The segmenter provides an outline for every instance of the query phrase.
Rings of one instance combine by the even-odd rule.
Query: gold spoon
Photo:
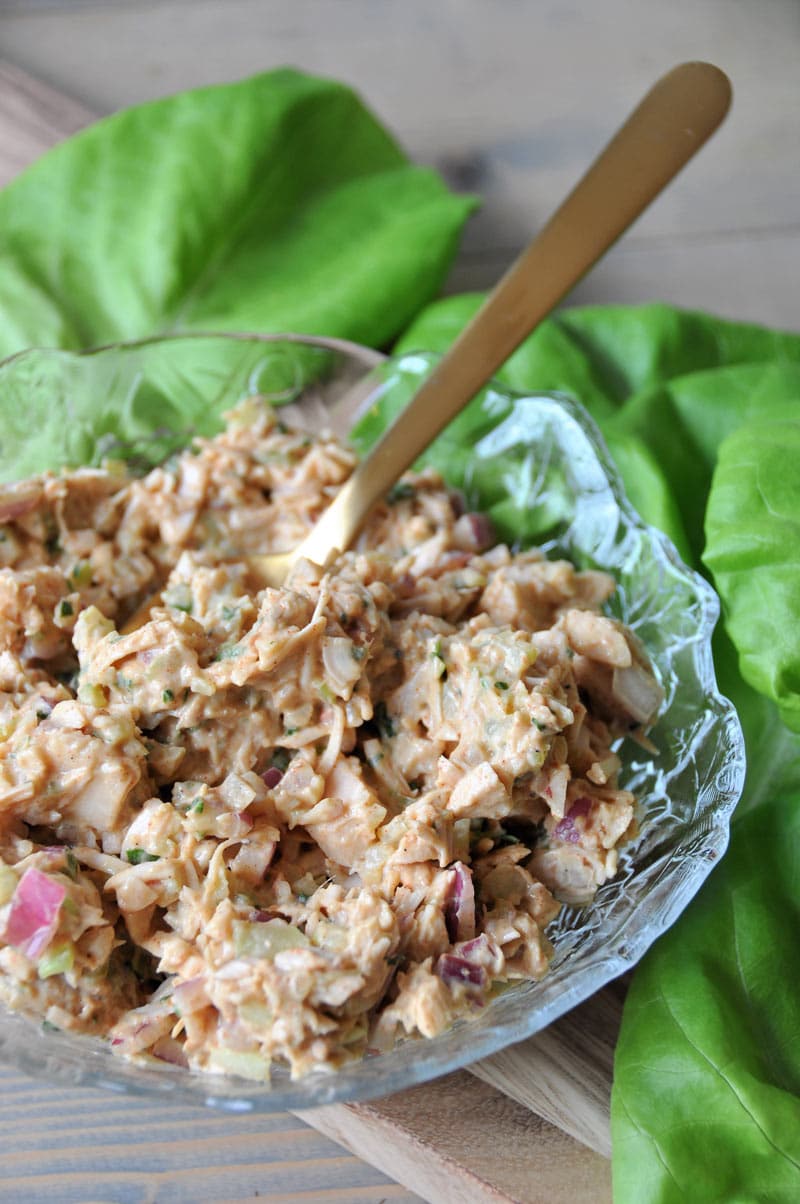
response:
[[[249,556],[246,560],[256,578],[267,586],[280,587],[300,557],[325,565],[333,554],[348,547],[374,505],[527,336],[651,202],[719,126],[731,103],[731,85],[725,73],[709,63],[691,62],[677,66],[657,81],[544,227],[505,274],[425,382],[337,494],[305,539],[290,552]],[[122,628],[127,633],[144,623],[158,598],[150,597]]]
[[[506,273],[415,395],[351,476],[302,542],[290,552],[250,556],[247,563],[266,586],[281,586],[300,557],[324,565],[335,551],[347,549],[373,506],[476,393],[525,338],[630,225],[718,127],[730,106],[731,86],[726,74],[712,64],[692,62],[677,66],[657,81],[538,235]]]

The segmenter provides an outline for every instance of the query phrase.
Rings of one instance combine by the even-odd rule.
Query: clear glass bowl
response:
[[[647,646],[667,696],[652,738],[658,752],[651,756],[629,741],[623,747],[624,783],[639,795],[640,835],[622,851],[619,874],[584,908],[565,907],[549,932],[557,949],[549,972],[541,982],[520,984],[499,994],[483,1011],[432,1041],[404,1041],[392,1051],[345,1067],[336,1074],[315,1074],[295,1082],[279,1072],[270,1085],[195,1075],[166,1064],[131,1065],[98,1041],[48,1031],[22,1015],[0,1014],[0,1057],[38,1076],[132,1092],[159,1093],[230,1110],[304,1108],[385,1094],[463,1066],[541,1029],[634,964],[686,906],[727,846],[729,818],[743,787],[745,748],[733,707],[717,691],[709,640],[718,615],[718,601],[706,582],[684,566],[666,537],[643,524],[628,502],[598,431],[582,407],[561,396],[518,396],[494,384],[466,409],[425,455],[468,494],[471,506],[489,509],[502,536],[570,557],[580,567],[605,567],[619,582],[611,610],[633,628]],[[389,361],[355,344],[296,336],[200,335],[148,340],[79,354],[56,351],[27,351],[0,364],[0,480],[123,454],[146,466],[197,432],[214,433],[223,410],[254,391],[266,395],[318,430],[323,422],[345,432],[358,416],[353,442],[363,450],[429,371],[436,357],[420,353]]]

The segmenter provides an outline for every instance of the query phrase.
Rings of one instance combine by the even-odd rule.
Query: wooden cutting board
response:
[[[609,1105],[613,1057],[621,1010],[621,991],[609,988],[536,1036],[454,1074],[366,1105],[337,1105],[302,1113],[303,1120],[435,1204],[512,1201],[521,1204],[602,1204],[611,1198],[609,1162]],[[0,187],[50,147],[93,120],[93,113],[11,65],[0,63]]]

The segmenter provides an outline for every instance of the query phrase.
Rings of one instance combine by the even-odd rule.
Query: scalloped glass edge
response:
[[[72,1084],[97,1086],[117,1092],[164,1096],[229,1111],[300,1109],[385,1095],[452,1071],[536,1033],[635,964],[686,907],[727,847],[729,819],[744,786],[744,742],[735,709],[717,690],[710,641],[720,611],[716,595],[706,581],[683,564],[667,536],[643,523],[631,505],[597,427],[582,406],[567,397],[551,394],[521,394],[492,383],[474,404],[489,418],[505,415],[475,442],[467,487],[474,486],[482,467],[523,454],[519,504],[543,507],[551,537],[541,545],[551,554],[565,554],[582,567],[606,567],[620,583],[612,611],[631,625],[647,646],[666,691],[665,706],[651,736],[660,753],[652,759],[626,742],[624,782],[640,795],[641,834],[621,854],[619,872],[585,909],[565,908],[548,931],[557,948],[549,973],[538,983],[517,983],[498,994],[484,1009],[433,1040],[405,1040],[388,1053],[349,1064],[332,1074],[314,1074],[292,1083],[285,1075],[269,1084],[196,1075],[169,1065],[132,1064],[119,1059],[100,1039],[50,1032],[24,1014],[0,1011],[0,1057],[26,1072]],[[404,393],[431,370],[438,357],[419,352],[383,362],[360,388],[361,411],[373,412],[399,389]],[[87,353],[28,351],[0,364],[0,413],[6,376],[28,357],[56,356],[62,365],[82,366],[94,355],[124,356],[188,342],[180,336],[117,345]],[[376,352],[341,341],[285,336],[292,344],[326,348],[351,360],[357,375],[375,364]],[[280,341],[281,336],[236,335],[246,345]],[[227,340],[230,336],[191,335],[191,339]],[[222,391],[230,402],[230,379]]]

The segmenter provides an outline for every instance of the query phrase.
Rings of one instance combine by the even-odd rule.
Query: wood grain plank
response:
[[[520,3],[516,0],[408,0],[394,4],[362,0],[332,5],[329,0],[223,0],[131,0],[118,4],[95,3],[46,9],[17,8],[0,18],[3,54],[65,92],[77,95],[99,113],[188,87],[225,81],[286,63],[353,82],[417,160],[438,165],[457,186],[479,192],[486,203],[467,236],[470,249],[522,244],[563,195],[629,109],[660,72],[685,59],[708,58],[728,70],[735,84],[734,110],[721,132],[636,227],[643,237],[771,229],[797,222],[800,9],[795,0],[770,0],[768,21],[760,4],[716,0],[626,0]]]
[[[621,1020],[622,1002],[616,994],[605,989],[537,1035],[478,1062],[468,1069],[478,1078],[500,1090],[605,1158],[611,1156],[610,1105],[614,1050]]]
[[[360,1200],[372,1204],[385,1200],[414,1204],[418,1197],[286,1112],[227,1114],[166,1100],[119,1096],[98,1088],[66,1087],[37,1080],[0,1066],[0,1202],[47,1201],[51,1204],[87,1204],[91,1200],[114,1204],[182,1204],[191,1201],[319,1199],[339,1204]]]
[[[607,303],[638,304],[654,301],[703,310],[731,319],[764,324],[785,330],[800,331],[800,309],[797,282],[800,277],[800,226],[764,231],[722,233],[698,239],[637,240],[635,233],[611,250],[566,299],[566,305]],[[517,248],[462,254],[453,266],[444,291],[449,294],[491,287],[514,258]]]
[[[335,1106],[301,1114],[315,1127],[361,1155],[385,1172],[436,1204],[577,1204],[581,1201],[603,1204],[611,1201],[610,1169],[608,1162],[500,1091],[462,1071],[396,1094],[374,1104]]]
[[[0,188],[53,145],[89,123],[94,118],[89,109],[43,84],[7,62],[0,62],[0,127],[2,134],[0,145]]]

